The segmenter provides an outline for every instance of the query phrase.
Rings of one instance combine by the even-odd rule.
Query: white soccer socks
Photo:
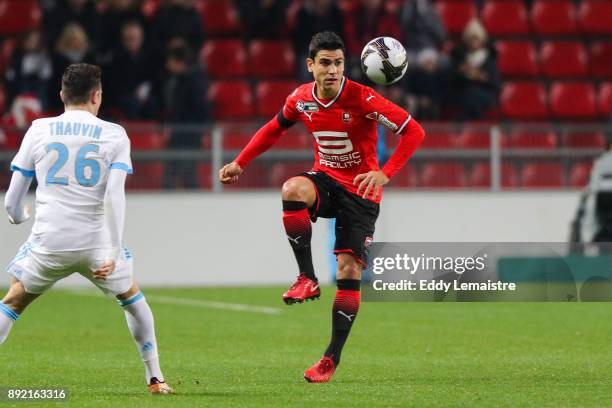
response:
[[[3,344],[7,337],[14,323],[20,316],[7,306],[4,303],[0,302],[0,344]]]
[[[134,339],[145,366],[146,372],[146,381],[148,385],[152,377],[156,377],[160,381],[164,382],[164,378],[160,368],[154,326],[154,319],[150,308],[142,292],[138,292],[137,294],[128,299],[118,301],[124,310],[128,327]]]

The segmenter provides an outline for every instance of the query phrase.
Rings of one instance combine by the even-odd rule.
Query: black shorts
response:
[[[335,230],[336,238],[334,249],[334,254],[349,253],[358,259],[362,265],[367,266],[368,248],[369,244],[372,240],[375,229],[375,223],[379,214],[379,204],[362,198],[348,191],[336,181],[326,174],[322,172],[309,171],[298,175],[307,178],[313,182],[317,196],[315,203],[309,209],[310,217],[314,223],[319,218],[336,218]]]

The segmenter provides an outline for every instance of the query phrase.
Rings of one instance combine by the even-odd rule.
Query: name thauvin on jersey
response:
[[[100,139],[102,128],[103,127],[94,125],[75,122],[63,122],[53,122],[49,123],[50,133],[53,136],[63,135],[66,136],[86,136],[90,137],[94,139]]]

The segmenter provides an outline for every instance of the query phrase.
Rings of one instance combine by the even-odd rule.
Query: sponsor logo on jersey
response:
[[[398,125],[393,122],[392,122],[383,115],[376,112],[372,112],[364,116],[368,119],[375,120],[379,123],[388,128],[389,130],[396,131],[398,130]]]
[[[327,131],[312,132],[317,144],[319,160],[320,165],[336,169],[347,168],[360,165],[362,161],[360,152],[353,151],[353,144],[349,137],[347,132]]]
[[[316,103],[317,102],[310,101],[306,101],[306,102],[299,100],[296,104],[296,109],[300,112],[318,112],[318,107]]]

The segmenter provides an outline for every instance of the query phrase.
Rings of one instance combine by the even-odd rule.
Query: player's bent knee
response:
[[[314,203],[316,196],[312,183],[304,177],[292,177],[283,184],[282,191],[282,199],[288,201],[301,201],[311,205]]]
[[[360,280],[361,278],[362,266],[359,262],[353,255],[347,254],[339,254],[338,258],[337,279],[353,279]]]

